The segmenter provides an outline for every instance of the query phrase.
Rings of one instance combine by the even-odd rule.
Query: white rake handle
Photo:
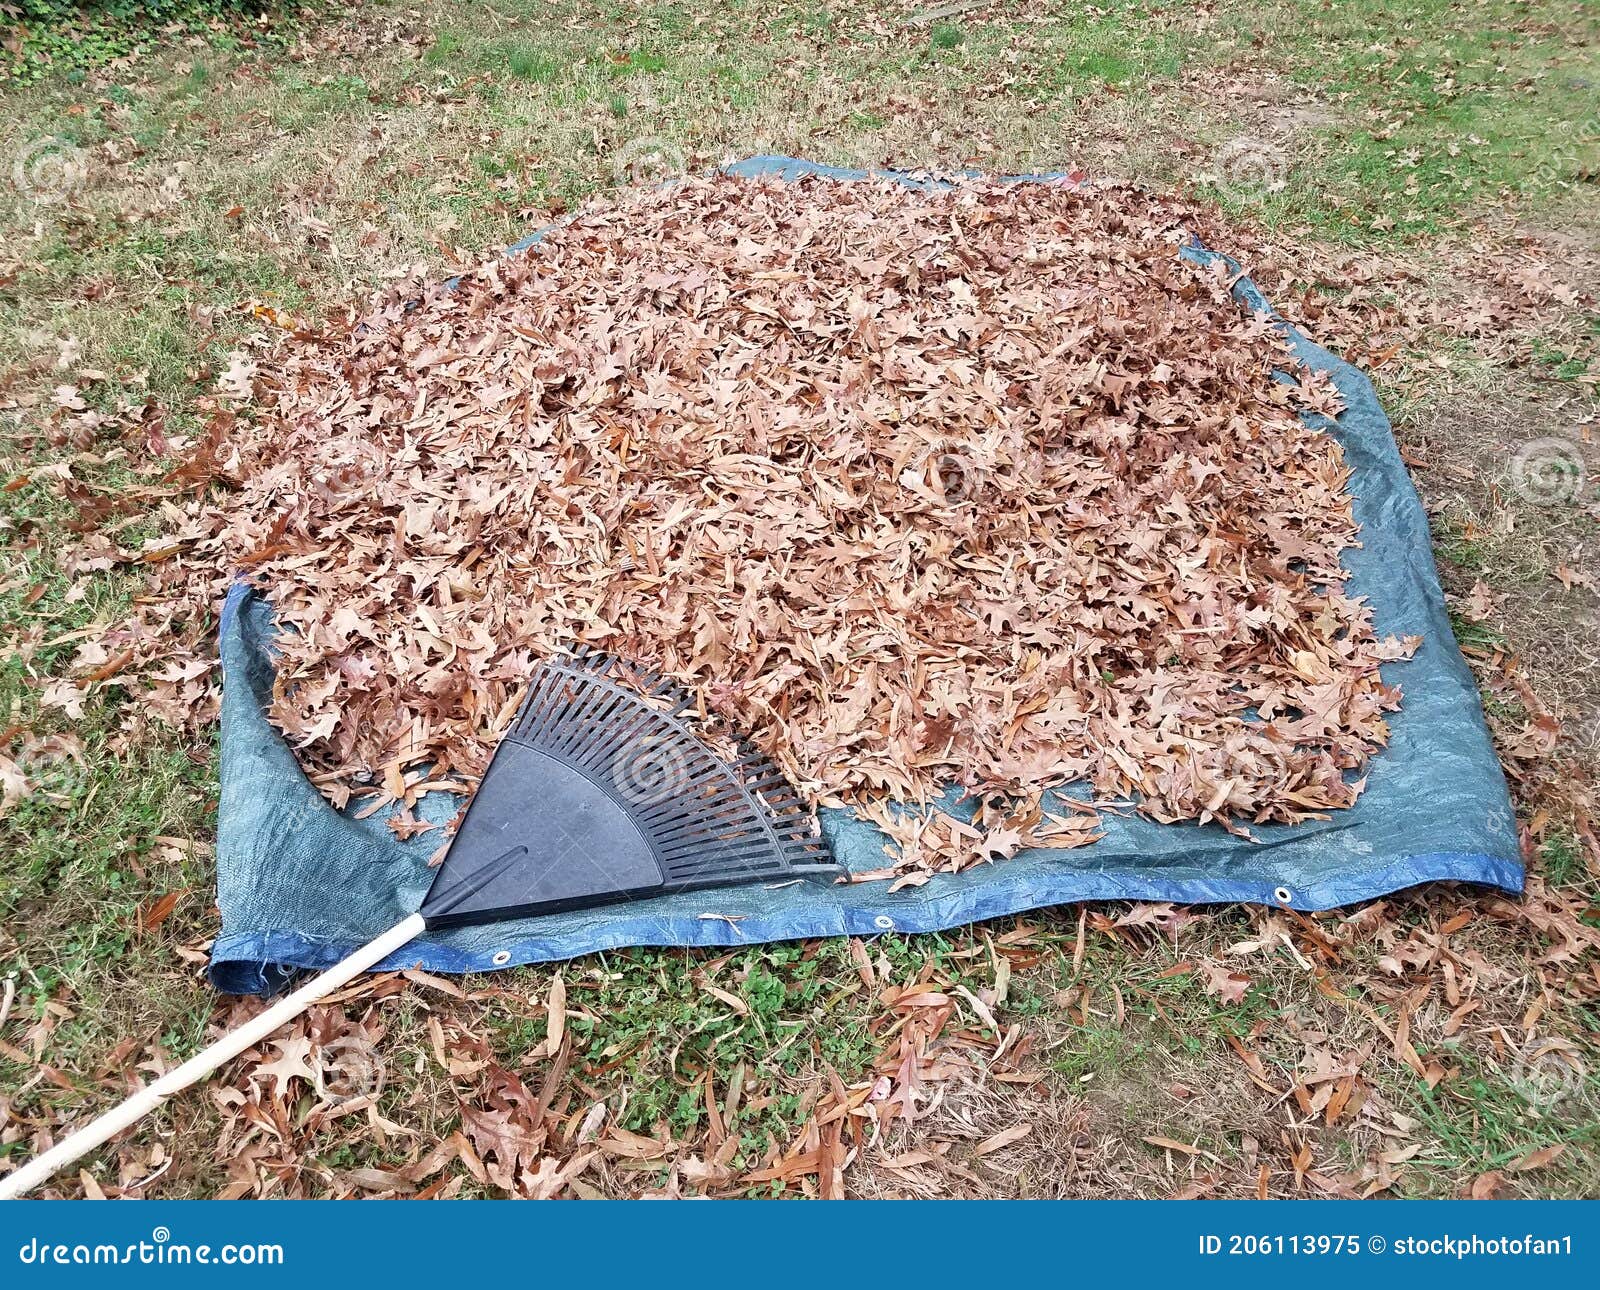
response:
[[[204,1078],[226,1062],[266,1039],[289,1020],[416,938],[427,926],[421,914],[413,914],[362,948],[314,978],[242,1026],[217,1041],[13,1173],[0,1179],[0,1200],[15,1199],[49,1180],[58,1170],[94,1150],[159,1107],[168,1098]]]

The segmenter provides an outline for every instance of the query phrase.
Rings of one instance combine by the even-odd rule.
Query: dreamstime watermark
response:
[[[1240,136],[1221,146],[1214,159],[1216,189],[1235,201],[1259,201],[1269,194],[1281,191],[1286,187],[1290,164],[1285,148],[1272,141],[1252,136]]]
[[[10,760],[22,780],[20,795],[36,795],[56,801],[73,798],[83,788],[87,774],[81,752],[76,742],[65,736],[53,735],[31,738],[26,741]]]
[[[1575,1045],[1558,1038],[1529,1039],[1516,1054],[1510,1077],[1512,1086],[1529,1105],[1540,1111],[1547,1111],[1580,1093],[1587,1079],[1587,1070]]]
[[[18,1249],[18,1260],[25,1265],[127,1266],[136,1265],[267,1265],[282,1266],[286,1260],[282,1244],[223,1244],[219,1246],[173,1242],[168,1228],[159,1224],[151,1230],[149,1239],[127,1244],[44,1241],[35,1236]]]
[[[12,169],[13,184],[19,193],[37,203],[48,204],[63,201],[75,190],[83,185],[88,173],[87,154],[78,146],[59,136],[45,136],[29,141],[15,156]]]
[[[1580,715],[1574,723],[1571,742],[1580,753],[1591,756],[1600,752],[1600,710],[1589,710]],[[1580,616],[1580,622],[1591,630],[1596,630],[1595,616],[1591,613],[1585,621],[1584,616]]]
[[[1515,815],[1509,808],[1501,806],[1490,806],[1486,816],[1486,827],[1491,837],[1506,837],[1515,838],[1517,831]]]
[[[319,1099],[328,1107],[336,1107],[362,1099],[375,1099],[381,1092],[387,1079],[387,1066],[382,1056],[370,1042],[352,1035],[336,1038],[320,1046],[317,1055],[315,1087]]]
[[[1570,146],[1557,144],[1565,149],[1542,161],[1533,170],[1524,186],[1549,189],[1565,182],[1568,173],[1577,171],[1581,161],[1581,150],[1590,148],[1600,141],[1600,117],[1591,117],[1579,122],[1563,121],[1557,123],[1558,129],[1570,137]]]
[[[902,483],[946,507],[955,507],[971,501],[976,494],[982,473],[969,453],[955,444],[940,444],[932,447],[901,476]]]
[[[670,141],[656,137],[643,137],[630,140],[617,149],[612,159],[613,173],[618,186],[661,184],[683,176],[687,173],[686,157],[681,148]]]
[[[1582,494],[1586,481],[1586,468],[1580,451],[1576,443],[1561,437],[1549,436],[1524,443],[1513,456],[1510,468],[1510,477],[1513,488],[1523,499],[1537,505],[1546,506],[1573,502]]]
[[[356,440],[339,446],[339,456],[319,464],[322,468],[312,475],[310,486],[312,492],[322,503],[338,506],[366,495],[386,469],[386,461],[380,449],[369,441]]]
[[[675,740],[659,735],[648,735],[618,750],[612,761],[612,780],[619,794],[634,806],[642,807],[656,805],[686,789],[689,773],[684,751]]]

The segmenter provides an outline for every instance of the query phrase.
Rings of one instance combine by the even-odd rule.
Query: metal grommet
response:
[[[1293,900],[1293,893],[1286,887],[1280,886],[1275,889],[1273,894],[1276,902],[1281,905],[1287,905]]]
[[[895,926],[894,920],[890,916],[884,915],[879,915],[874,920],[874,926],[880,930],[893,930]]]
[[[509,951],[502,950],[494,954],[492,958],[492,963],[496,966],[503,966],[510,962],[511,956]]]

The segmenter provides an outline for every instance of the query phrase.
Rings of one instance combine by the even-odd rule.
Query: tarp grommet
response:
[[[502,950],[495,953],[492,957],[492,963],[496,966],[504,966],[510,962],[511,955],[509,951]]]
[[[1278,886],[1273,893],[1276,902],[1281,905],[1287,905],[1293,900],[1293,894],[1291,890],[1284,886]]]
[[[893,930],[895,926],[893,918],[887,915],[879,915],[874,918],[874,926],[880,930]]]

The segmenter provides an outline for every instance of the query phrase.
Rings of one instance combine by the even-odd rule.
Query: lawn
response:
[[[202,977],[211,935],[217,752],[211,739],[156,722],[84,643],[126,620],[143,584],[139,566],[79,567],[65,553],[90,528],[135,548],[188,503],[181,483],[155,490],[131,463],[154,443],[192,452],[233,350],[264,328],[326,315],[416,268],[440,276],[616,189],[764,152],[850,165],[1088,172],[1180,191],[1231,221],[1234,253],[1290,320],[1373,375],[1433,520],[1436,560],[1517,802],[1530,874],[1523,900],[1438,885],[1325,915],[1153,905],[1071,907],[938,936],[784,944],[720,953],[638,949],[456,982],[413,973],[371,979],[56,1182],[69,1195],[686,1194],[1581,1196],[1600,1193],[1600,868],[1592,784],[1600,756],[1600,450],[1592,443],[1600,367],[1600,81],[1595,4],[1504,0],[1222,0],[1212,5],[717,2],[700,6],[505,0],[492,6],[378,3],[166,35],[111,62],[65,63],[0,81],[9,127],[0,190],[0,804],[0,1153],[19,1160],[260,1005],[217,997]],[[80,713],[54,684],[66,678],[89,691]]]

